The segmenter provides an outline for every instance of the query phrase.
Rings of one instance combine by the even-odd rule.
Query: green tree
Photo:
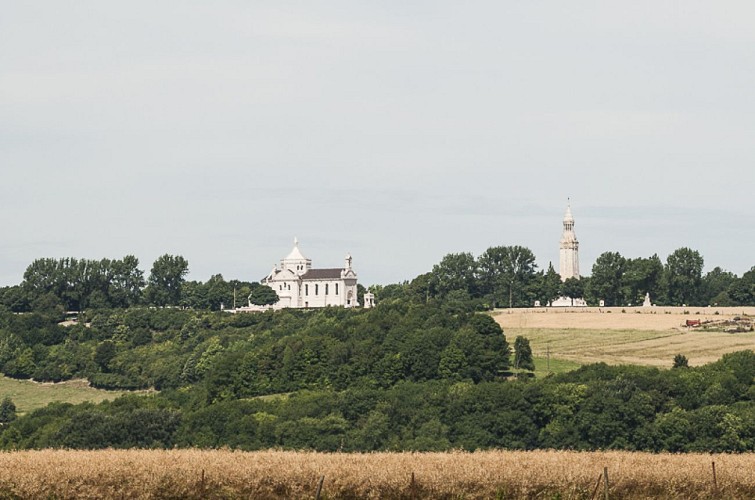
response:
[[[673,363],[673,368],[686,368],[689,366],[687,357],[681,354],[678,354],[674,356]]]
[[[701,289],[701,302],[708,305],[719,305],[719,302],[728,302],[727,298],[729,289],[738,279],[735,274],[724,270],[720,267],[716,267],[710,271],[702,278]],[[734,305],[728,303],[720,304],[721,305]]]
[[[755,305],[755,266],[745,273],[744,273],[742,277],[731,283],[727,292],[730,298],[739,305]]]
[[[664,272],[664,278],[667,301],[670,305],[696,305],[700,303],[702,277],[702,272],[704,261],[699,252],[684,247],[676,250],[668,256]]]
[[[432,276],[433,287],[440,297],[444,297],[450,292],[456,290],[462,290],[467,292],[472,297],[476,296],[477,288],[477,264],[471,253],[447,254],[441,261],[433,267]]]
[[[638,305],[642,303],[646,294],[649,293],[652,300],[657,302],[662,299],[662,287],[663,265],[660,259],[656,254],[648,258],[627,259],[625,263],[625,271],[622,277],[622,284],[624,288],[623,295],[623,302],[627,304]]]
[[[531,347],[528,339],[522,336],[517,336],[514,343],[514,354],[515,352],[514,368],[534,371],[535,367]]]
[[[249,295],[249,301],[253,304],[262,306],[274,304],[278,302],[279,298],[275,290],[268,286],[259,284],[254,284]]]
[[[549,263],[547,271],[543,273],[542,271],[539,273],[538,278],[533,284],[534,294],[533,294],[542,305],[546,305],[550,303],[559,296],[562,284],[560,276],[553,267],[552,263]]]
[[[148,279],[147,296],[150,303],[159,306],[173,306],[179,304],[181,296],[181,288],[185,280],[185,277],[188,272],[188,262],[181,256],[174,256],[166,254],[157,259],[154,263]]]
[[[520,246],[500,246],[488,248],[478,259],[481,294],[492,296],[494,302],[498,307],[505,306],[525,307],[531,305],[532,298],[529,293],[531,286],[537,275],[536,270],[535,257],[530,249]]]
[[[139,267],[139,259],[132,255],[126,255],[123,259],[112,262],[112,276],[109,281],[108,292],[112,306],[126,308],[139,304],[141,300],[142,289],[145,287],[144,272]]]
[[[592,268],[592,272],[588,294],[592,303],[596,303],[603,299],[606,306],[617,306],[622,304],[622,294],[623,278],[626,266],[626,259],[617,252],[603,252],[596,260]]]
[[[572,299],[572,305],[574,299],[583,298],[585,293],[584,285],[584,281],[578,277],[571,277],[566,279],[563,283],[561,287],[562,294],[568,298]]]
[[[106,340],[97,345],[94,355],[94,362],[105,372],[109,371],[110,367],[110,363],[116,355],[116,344],[111,340]]]
[[[6,396],[0,403],[0,425],[9,423],[17,419],[16,411],[16,407],[10,397]]]

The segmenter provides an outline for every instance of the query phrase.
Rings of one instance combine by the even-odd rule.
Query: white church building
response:
[[[350,254],[346,256],[343,268],[313,268],[311,259],[306,258],[299,248],[298,240],[295,239],[293,248],[289,254],[280,261],[280,268],[276,265],[268,275],[262,279],[261,283],[270,287],[277,293],[279,300],[273,307],[274,309],[289,308],[318,308],[331,306],[351,308],[359,306],[357,295],[357,275],[352,267],[352,258]],[[365,307],[373,306],[371,294],[366,294]]]

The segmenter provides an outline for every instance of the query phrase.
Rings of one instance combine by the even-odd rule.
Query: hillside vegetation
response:
[[[705,366],[664,370],[653,368],[594,364],[538,380],[514,379],[510,370],[511,350],[506,336],[497,323],[487,314],[455,312],[443,304],[429,305],[394,303],[367,310],[332,309],[235,315],[166,309],[102,310],[91,316],[91,326],[62,327],[41,315],[0,315],[0,361],[6,374],[43,378],[86,377],[103,388],[159,388],[159,394],[131,395],[96,404],[54,404],[35,410],[2,427],[0,445],[6,449],[58,447],[73,448],[115,448],[231,447],[250,451],[274,447],[328,451],[431,450],[504,448],[633,449],[657,451],[750,451],[755,449],[755,353],[749,350],[725,355],[721,360]]]

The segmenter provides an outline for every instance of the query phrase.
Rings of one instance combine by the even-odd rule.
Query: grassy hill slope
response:
[[[16,406],[18,414],[24,414],[53,402],[63,402],[76,404],[88,401],[96,403],[106,400],[111,400],[123,394],[125,391],[110,391],[100,390],[89,387],[87,380],[74,380],[57,383],[40,383],[27,380],[17,380],[6,377],[0,375],[0,398],[10,397]]]

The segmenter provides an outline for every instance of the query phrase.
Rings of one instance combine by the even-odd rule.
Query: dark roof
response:
[[[332,268],[330,269],[310,269],[302,276],[302,280],[335,279],[340,279],[343,269]]]

